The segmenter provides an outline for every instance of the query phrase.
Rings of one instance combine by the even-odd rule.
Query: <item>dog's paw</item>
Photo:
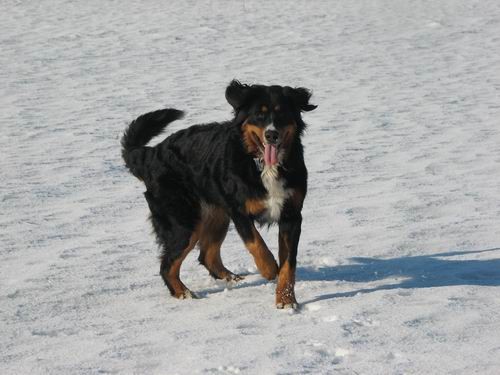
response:
[[[199,299],[199,297],[193,292],[188,289],[186,289],[181,293],[175,296],[176,298],[180,300],[191,299]]]
[[[243,276],[236,274],[232,274],[232,273],[224,278],[228,282],[232,283],[236,283],[240,281],[244,280],[244,276]]]
[[[284,287],[278,282],[278,287],[276,293],[276,307],[279,309],[290,309],[297,310],[299,305],[298,305],[293,288],[293,285],[289,285]]]
[[[299,306],[297,302],[289,303],[284,303],[280,302],[276,304],[277,309],[289,309],[298,310],[299,308]]]

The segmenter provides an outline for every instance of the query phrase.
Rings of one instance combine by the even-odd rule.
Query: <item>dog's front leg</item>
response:
[[[278,271],[278,267],[275,259],[257,230],[252,220],[246,215],[239,213],[233,213],[232,218],[236,228],[246,247],[252,255],[259,271],[263,277],[269,280],[275,279]]]
[[[276,305],[278,309],[287,308],[297,309],[298,305],[295,296],[294,289],[297,251],[301,230],[302,217],[300,212],[294,212],[285,216],[280,220],[279,227],[279,259],[280,263],[276,294]]]

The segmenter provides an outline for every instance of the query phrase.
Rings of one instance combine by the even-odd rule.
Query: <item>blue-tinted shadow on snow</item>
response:
[[[361,283],[365,283],[388,279],[402,278],[400,282],[381,285],[370,288],[363,288],[347,292],[340,292],[321,295],[307,301],[303,301],[304,304],[316,302],[322,300],[344,297],[351,297],[360,293],[369,293],[382,290],[424,288],[464,285],[491,286],[500,286],[500,248],[494,248],[485,250],[457,251],[418,256],[409,256],[385,259],[362,257],[351,258],[352,264],[321,268],[297,268],[297,279],[304,281],[343,281]],[[491,255],[498,255],[498,259],[448,259],[452,257],[462,257],[468,254],[491,253]]]
[[[230,290],[236,290],[244,288],[260,286],[270,282],[263,278],[258,277],[257,279],[249,280],[249,276],[255,275],[258,276],[258,274],[240,273],[238,274],[243,277],[243,280],[236,283],[228,283],[221,280],[217,280],[215,286],[203,289],[195,292],[199,298],[205,298],[212,294],[215,294],[223,292],[227,289]]]

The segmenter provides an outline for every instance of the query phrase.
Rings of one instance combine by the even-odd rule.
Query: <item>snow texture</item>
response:
[[[0,374],[498,374],[500,370],[500,4],[497,0],[411,1],[135,1],[3,0],[0,6],[0,169]],[[192,251],[181,271],[184,281],[202,299],[181,301],[171,298],[158,275],[158,250],[154,242],[141,183],[125,171],[120,155],[119,138],[127,123],[144,112],[170,106],[187,111],[187,118],[172,125],[170,132],[194,123],[230,119],[230,106],[224,101],[224,88],[234,77],[244,82],[304,86],[313,90],[318,109],[304,115],[309,127],[304,139],[310,181],[299,251],[296,293],[302,308],[296,313],[274,309],[274,283],[263,281],[233,228],[222,248],[227,267],[248,277],[234,286],[212,280],[196,260],[198,251]],[[274,254],[277,250],[276,227],[263,234]]]

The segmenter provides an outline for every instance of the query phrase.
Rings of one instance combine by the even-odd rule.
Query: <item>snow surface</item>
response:
[[[2,1],[0,5],[0,167],[0,374],[332,374],[500,374],[500,4],[497,0],[415,1],[115,1]],[[159,264],[141,186],[123,167],[118,139],[128,122],[144,112],[170,106],[188,111],[186,119],[172,125],[172,131],[196,123],[230,118],[230,108],[224,99],[224,88],[233,77],[248,82],[311,87],[318,109],[304,116],[310,127],[304,138],[310,180],[299,253],[296,292],[302,308],[296,313],[274,309],[274,284],[261,279],[233,228],[223,247],[223,256],[229,269],[249,276],[234,287],[212,280],[196,260],[195,250],[187,259],[181,274],[187,285],[204,298],[182,302],[170,298],[158,275]],[[263,235],[276,254],[275,227]]]

